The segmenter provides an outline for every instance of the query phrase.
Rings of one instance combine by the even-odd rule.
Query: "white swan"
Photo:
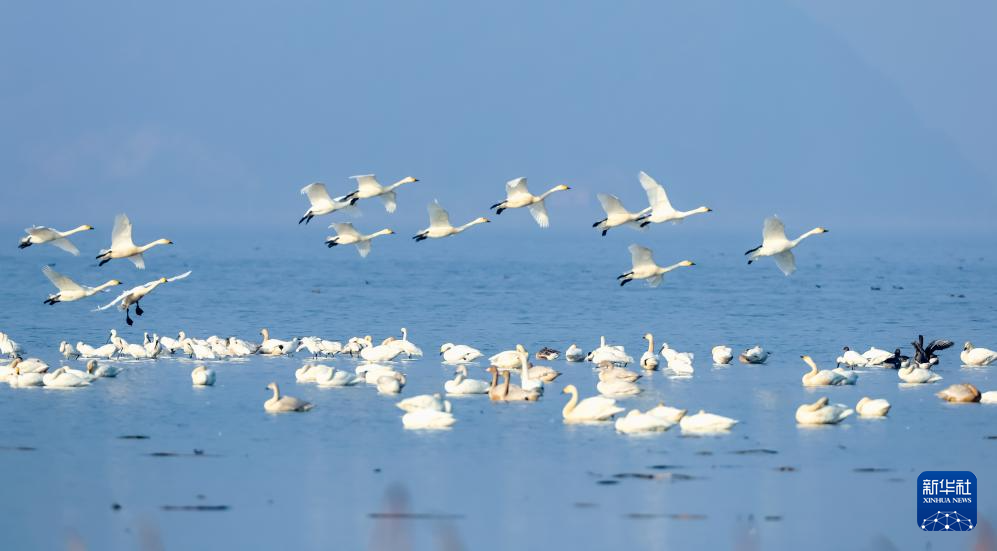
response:
[[[448,400],[444,404],[444,410],[440,411],[429,409],[422,409],[406,413],[402,417],[403,426],[407,429],[443,429],[448,428],[456,423],[456,420],[452,413],[452,406]]]
[[[853,409],[841,404],[829,404],[829,399],[826,397],[821,397],[815,403],[800,405],[796,411],[795,418],[798,423],[806,425],[829,424],[837,424],[854,413]]]
[[[77,359],[81,356],[81,353],[71,344],[65,341],[61,341],[59,349],[61,355],[68,360]]]
[[[308,411],[314,408],[314,404],[289,396],[281,396],[279,388],[276,382],[270,382],[266,388],[273,391],[273,396],[264,402],[264,411],[272,413],[295,412],[303,412]]]
[[[858,402],[855,409],[860,416],[867,417],[881,417],[886,415],[891,408],[891,404],[886,399],[871,399],[867,397],[862,397]]]
[[[966,383],[957,383],[949,386],[936,394],[936,396],[948,402],[957,403],[972,403],[979,402],[982,397],[981,393],[974,385]]]
[[[490,387],[490,383],[482,380],[468,379],[468,373],[465,365],[459,365],[456,370],[455,379],[444,382],[444,389],[447,394],[456,395],[482,394],[487,393]]]
[[[333,368],[327,370],[318,370],[314,377],[314,382],[320,387],[342,387],[355,385],[365,380],[358,376],[349,372]]]
[[[9,385],[14,388],[38,387],[44,385],[44,376],[48,373],[44,372],[22,373],[19,367],[15,366],[12,372],[5,376]]]
[[[395,372],[389,375],[384,375],[378,378],[376,382],[376,388],[379,394],[399,394],[406,383],[406,379],[405,375],[399,372]]]
[[[858,374],[853,371],[844,369],[844,368],[837,367],[830,371],[832,371],[840,375],[843,379],[842,385],[853,385],[857,382],[858,378]]]
[[[528,207],[537,224],[542,228],[549,228],[549,218],[544,202],[547,197],[556,192],[572,189],[566,185],[558,185],[538,196],[533,195],[527,188],[527,178],[520,177],[509,181],[505,184],[507,199],[493,205],[489,209],[495,209],[497,216],[507,209]]]
[[[445,402],[438,392],[433,394],[426,394],[414,396],[400,401],[396,403],[396,407],[404,411],[409,412],[427,409],[437,411],[445,411]]]
[[[765,219],[763,229],[763,241],[761,245],[744,253],[748,256],[748,264],[752,264],[757,259],[763,257],[772,257],[781,271],[787,276],[791,275],[796,270],[795,259],[792,249],[805,239],[811,236],[829,232],[824,227],[818,227],[803,234],[795,240],[790,240],[786,237],[784,225],[778,217],[773,216]]]
[[[500,369],[506,370],[519,368],[521,364],[520,355],[520,351],[526,351],[521,345],[517,344],[515,349],[502,351],[488,358],[490,365],[498,367]]]
[[[48,364],[37,358],[32,358],[24,359],[16,354],[7,366],[3,366],[4,372],[8,374],[14,372],[15,368],[19,368],[21,373],[36,373],[45,372],[48,368]]]
[[[633,358],[625,353],[624,347],[620,346],[616,346],[606,345],[605,336],[600,336],[600,346],[595,349],[587,355],[586,360],[598,365],[605,362],[609,362],[616,365],[620,365],[624,366],[634,362]]]
[[[662,343],[660,354],[666,359],[668,369],[677,374],[682,375],[692,375],[694,371],[693,363],[694,359],[694,354],[689,352],[679,352],[669,347],[668,343]]]
[[[745,350],[740,354],[738,358],[741,363],[750,364],[764,364],[767,360],[769,353],[757,345]]]
[[[517,346],[520,362],[520,369],[521,381],[520,385],[523,390],[528,392],[535,391],[542,394],[544,390],[544,384],[542,380],[538,379],[534,379],[530,377],[531,367],[528,358],[528,353],[520,344]]]
[[[216,377],[214,371],[202,365],[201,365],[194,368],[191,373],[191,377],[193,386],[210,386],[214,385]]]
[[[715,365],[727,365],[732,361],[733,357],[732,349],[728,346],[724,345],[719,345],[712,348],[711,353]]]
[[[450,364],[459,364],[470,363],[483,356],[483,353],[478,349],[462,344],[456,345],[452,343],[444,343],[440,349],[440,354],[443,358],[444,362]]]
[[[868,360],[862,355],[846,346],[844,346],[842,355],[837,358],[836,362],[838,366],[844,365],[850,367],[864,367],[868,366]]]
[[[933,383],[942,380],[942,377],[930,369],[921,367],[915,362],[911,362],[908,366],[897,369],[897,373],[899,378],[906,383],[913,384],[922,384]]]
[[[63,367],[51,373],[47,373],[43,375],[43,383],[46,388],[73,388],[82,386],[86,386],[90,384],[89,380],[67,372],[67,368]]]
[[[408,340],[408,331],[404,326],[400,330],[402,334],[402,339],[400,340],[394,339],[389,342],[385,343],[400,350],[408,358],[423,357],[423,350]]]
[[[52,305],[61,302],[70,302],[82,299],[103,291],[113,286],[120,285],[120,281],[113,279],[95,287],[86,286],[78,284],[71,279],[57,272],[49,266],[45,265],[42,269],[43,273],[60,292],[52,294],[44,301],[45,304]]]
[[[974,347],[971,342],[966,341],[963,350],[959,356],[964,365],[969,366],[987,366],[997,361],[997,352],[989,349]]]
[[[218,359],[218,356],[210,345],[205,345],[188,338],[183,341],[181,348],[189,357],[198,360],[213,360]]]
[[[881,366],[888,360],[894,356],[894,352],[889,352],[885,350],[871,347],[865,352],[862,355],[867,365],[874,366]]]
[[[481,217],[475,219],[463,225],[456,227],[452,226],[447,211],[441,207],[436,200],[428,205],[428,209],[430,220],[430,226],[412,237],[417,242],[432,238],[433,239],[438,239],[458,234],[473,226],[490,222],[487,218]]]
[[[192,272],[188,271],[184,273],[170,278],[163,277],[125,291],[112,301],[104,306],[99,307],[94,311],[101,311],[112,307],[118,304],[119,309],[126,312],[126,322],[129,326],[133,325],[133,321],[130,317],[129,312],[130,307],[134,304],[136,315],[141,316],[144,312],[139,303],[142,299],[162,284],[181,280],[189,276]]]
[[[643,338],[648,341],[648,350],[640,357],[640,365],[643,369],[650,370],[654,370],[658,368],[659,363],[659,359],[657,355],[654,351],[654,341],[652,333],[646,333]]]
[[[619,418],[615,421],[615,427],[617,431],[626,434],[634,434],[664,431],[672,427],[675,423],[649,413],[643,413],[636,409],[628,412],[626,416]]]
[[[118,349],[112,342],[98,347],[92,347],[78,340],[76,347],[82,358],[93,358],[110,359],[114,357],[118,354]]]
[[[647,280],[649,287],[656,287],[660,285],[663,279],[663,275],[680,267],[686,267],[695,266],[694,262],[686,260],[664,267],[656,264],[653,258],[651,249],[633,243],[628,247],[632,258],[632,270],[617,277],[621,286],[636,279]]]
[[[327,237],[326,242],[327,247],[331,248],[340,245],[345,245],[354,244],[360,256],[366,258],[370,252],[371,248],[371,240],[379,236],[394,234],[394,231],[386,228],[370,234],[362,234],[355,229],[351,223],[333,223],[329,227],[334,229],[338,235]]]
[[[802,382],[804,386],[838,386],[848,384],[842,373],[832,370],[819,370],[816,364],[809,355],[804,355],[800,358],[812,369],[803,375]]]
[[[571,362],[580,362],[584,361],[586,355],[584,351],[574,343],[572,343],[565,352],[565,357],[566,361]]]
[[[390,344],[385,344],[373,346],[371,337],[368,336],[363,339],[367,342],[367,346],[360,350],[360,357],[369,362],[380,362],[391,361],[403,353],[401,349]]]
[[[112,232],[112,240],[110,249],[102,249],[96,259],[101,261],[97,265],[101,266],[113,259],[126,258],[132,262],[138,269],[145,269],[143,253],[158,245],[172,245],[173,241],[163,238],[159,239],[142,246],[135,246],[132,237],[132,225],[126,214],[119,214],[115,219],[115,223]]]
[[[111,365],[98,365],[98,361],[90,359],[86,365],[86,372],[92,379],[101,378],[113,378],[123,371],[122,367]]]
[[[637,384],[622,380],[611,380],[607,381],[600,381],[597,385],[597,390],[601,395],[614,398],[621,398],[634,396],[640,393],[641,389]]]
[[[602,236],[606,236],[610,229],[626,224],[639,229],[640,226],[636,222],[651,211],[651,206],[637,212],[630,212],[623,205],[619,198],[614,195],[600,193],[596,195],[607,217],[591,225],[601,231]]]
[[[21,346],[7,335],[6,333],[0,332],[0,354],[12,356],[22,351]]]
[[[262,339],[259,348],[259,352],[271,355],[277,353],[285,354],[290,353],[296,350],[299,341],[293,339],[290,341],[271,338],[268,328],[262,328],[260,332]]]
[[[389,366],[380,365],[378,364],[368,363],[355,367],[355,374],[363,378],[366,384],[376,385],[380,377],[385,376],[394,376],[399,373]]]
[[[562,410],[562,416],[565,423],[583,423],[600,422],[609,420],[615,415],[626,410],[616,405],[615,400],[601,396],[595,396],[579,401],[577,388],[569,383],[561,392],[572,396]]]
[[[297,352],[306,349],[313,357],[324,356],[334,356],[340,353],[343,347],[341,342],[335,341],[331,341],[315,337],[302,337],[299,345],[295,351]]]
[[[710,413],[701,410],[696,414],[683,416],[680,421],[680,426],[683,432],[688,433],[708,434],[711,433],[721,433],[729,431],[738,421],[734,419]]]
[[[20,240],[18,248],[23,249],[32,245],[49,243],[75,256],[79,256],[79,250],[69,241],[68,237],[77,233],[95,229],[89,225],[82,225],[72,229],[62,232],[49,227],[33,226],[24,230],[28,235]]]
[[[644,227],[651,223],[658,223],[669,222],[678,223],[690,216],[701,213],[713,212],[711,208],[703,206],[687,211],[679,211],[673,208],[663,187],[642,170],[639,175],[639,180],[647,195],[651,211],[650,215],[645,215],[640,221],[640,226]]]
[[[495,366],[490,366],[487,370],[492,376],[492,380],[489,389],[489,398],[493,401],[537,401],[541,395],[535,391],[526,391],[517,385],[511,383],[510,371],[502,371],[503,383],[501,386],[497,383],[499,371]]]
[[[657,406],[647,411],[646,413],[663,419],[672,423],[679,423],[682,418],[687,414],[687,409],[681,409],[667,406],[663,403],[659,403]]]
[[[997,391],[989,391],[981,393],[980,403],[989,404],[997,404]]]
[[[308,197],[310,206],[298,222],[308,224],[312,218],[334,212],[351,206],[359,199],[355,197],[349,198],[344,196],[333,198],[330,196],[324,184],[316,182],[303,187],[300,192]]]
[[[417,178],[410,176],[404,178],[388,186],[381,186],[373,174],[353,176],[350,178],[355,179],[358,185],[358,189],[343,197],[344,200],[361,199],[365,199],[375,197],[380,197],[384,204],[385,210],[389,213],[394,213],[396,209],[396,194],[394,190],[405,184],[417,182]]]
[[[604,362],[598,365],[598,376],[599,380],[608,382],[620,380],[628,382],[635,382],[642,377],[640,374],[628,369],[616,366],[609,362]]]

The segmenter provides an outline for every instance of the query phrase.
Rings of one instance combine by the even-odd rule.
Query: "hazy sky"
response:
[[[635,174],[644,169],[666,185],[677,207],[712,206],[711,227],[759,230],[761,217],[776,212],[801,231],[818,224],[846,228],[995,230],[996,218],[997,36],[997,4],[990,2],[736,2],[295,2],[248,1],[235,3],[7,2],[0,10],[0,204],[5,205],[3,226],[95,224],[108,229],[115,212],[128,212],[137,226],[293,227],[308,203],[297,191],[311,181],[324,181],[332,191],[347,191],[349,175],[375,172],[386,183],[410,174],[422,180],[399,193],[400,212],[389,218],[378,203],[364,206],[363,230],[399,225],[411,231],[426,225],[425,204],[438,197],[457,223],[474,218],[503,197],[505,180],[526,175],[536,193],[561,182],[575,187],[550,203],[555,231],[587,231],[600,214],[594,193],[613,192],[635,209],[645,200]],[[523,228],[533,224],[522,212]]]

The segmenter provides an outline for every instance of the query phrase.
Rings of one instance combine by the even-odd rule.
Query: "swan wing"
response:
[[[355,229],[351,223],[334,223],[329,226],[336,231],[337,235],[346,237],[347,236],[356,238],[360,238],[361,234]]]
[[[142,254],[143,253],[140,253],[127,257],[138,269],[145,269],[144,258]]]
[[[508,181],[506,184],[507,199],[510,200],[517,197],[526,196],[532,196],[527,187],[527,179],[522,177]]]
[[[593,396],[585,399],[578,403],[572,413],[583,418],[593,418],[608,415],[622,410],[622,408],[618,408],[614,399],[608,398],[601,396]]]
[[[68,238],[58,238],[53,240],[49,241],[49,243],[56,247],[65,251],[75,256],[79,256],[79,251],[76,246],[71,243]]]
[[[632,260],[632,265],[634,269],[645,267],[650,267],[655,265],[652,255],[652,251],[648,248],[635,244],[631,244],[628,248],[631,254]]]
[[[370,240],[364,240],[358,242],[355,244],[359,254],[362,258],[366,258],[369,254],[371,249],[371,244]]]
[[[40,241],[45,242],[60,238],[60,234],[51,228],[38,226],[34,226],[25,229],[25,232],[32,237],[36,238]]]
[[[543,201],[539,201],[530,205],[528,209],[538,225],[542,228],[549,228],[549,219],[545,205]]]
[[[121,293],[121,294],[112,301],[105,305],[97,307],[94,311],[102,311],[111,308],[125,299],[125,297],[136,289],[131,289]]]
[[[639,174],[639,180],[647,195],[648,201],[655,211],[664,211],[673,212],[674,210],[671,204],[664,188],[645,172],[641,171]]]
[[[361,175],[350,177],[358,182],[358,191],[363,195],[367,195],[371,196],[380,194],[382,192],[383,188],[378,182],[373,174],[366,175]]]
[[[53,285],[63,292],[71,291],[80,292],[84,292],[84,289],[78,284],[69,278],[57,272],[49,266],[45,265],[42,269],[44,275],[50,280]]]
[[[449,228],[451,225],[447,211],[441,207],[437,200],[427,206],[430,219],[430,228]]]
[[[325,206],[333,202],[324,184],[320,183],[312,183],[302,188],[300,193],[307,195],[308,198],[312,206]]]
[[[795,257],[792,251],[786,251],[779,254],[772,256],[779,268],[787,277],[796,271]]]
[[[763,227],[763,243],[782,241],[787,241],[783,222],[776,216],[772,216],[765,219]]]
[[[116,216],[112,232],[112,238],[111,249],[126,249],[135,247],[132,237],[132,225],[129,218],[126,214],[120,214]]]
[[[396,200],[396,193],[393,191],[388,191],[381,194],[380,196],[385,206],[385,210],[389,213],[394,213],[397,207]]]
[[[621,202],[616,196],[608,194],[598,193],[597,197],[607,215],[622,214],[629,214]]]
[[[663,280],[663,275],[657,275],[647,279],[648,285],[653,288],[659,287]]]
[[[193,271],[188,271],[186,272],[172,277],[167,279],[167,282],[171,282],[180,280],[184,279],[189,276],[192,272]]]

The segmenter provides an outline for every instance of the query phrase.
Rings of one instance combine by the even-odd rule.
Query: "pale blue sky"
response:
[[[877,3],[547,2],[246,2],[235,3],[11,2],[0,8],[0,160],[5,226],[93,224],[108,232],[114,213],[129,212],[137,226],[293,227],[308,204],[297,190],[316,179],[345,192],[352,174],[375,172],[386,182],[411,174],[423,180],[399,192],[399,213],[387,217],[379,203],[364,204],[363,230],[390,225],[407,233],[426,225],[425,203],[437,197],[459,222],[480,215],[503,196],[503,182],[526,175],[535,193],[561,182],[576,188],[550,202],[554,231],[588,232],[600,213],[595,192],[613,192],[634,208],[645,200],[635,174],[644,169],[667,186],[677,207],[713,206],[709,227],[759,233],[763,216],[779,212],[795,232],[820,224],[836,228],[994,230],[997,187],[995,62],[997,5],[989,2],[914,3],[894,1]],[[524,212],[515,223],[502,219],[505,228],[532,226]]]

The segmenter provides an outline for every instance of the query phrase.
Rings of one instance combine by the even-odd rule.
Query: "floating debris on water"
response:
[[[740,455],[772,455],[780,453],[775,450],[758,448],[760,449],[752,449],[738,450],[732,451],[729,453]]]
[[[118,439],[127,440],[146,440],[151,438],[147,435],[135,434],[133,435],[126,435],[118,436]]]
[[[13,451],[36,451],[36,448],[28,446],[0,446],[0,450]]]
[[[792,466],[780,466],[775,468],[776,471],[781,472],[795,472],[799,470],[796,467]]]
[[[397,519],[420,520],[450,520],[463,519],[464,515],[444,513],[416,513],[394,512],[389,512],[385,513],[369,513],[367,518],[380,519]]]
[[[196,512],[205,511],[226,511],[230,509],[230,506],[226,505],[164,505],[160,508],[165,511],[192,511]]]
[[[853,468],[853,472],[862,473],[873,473],[886,472],[890,472],[894,469],[887,468],[871,467],[861,467],[857,468]]]

